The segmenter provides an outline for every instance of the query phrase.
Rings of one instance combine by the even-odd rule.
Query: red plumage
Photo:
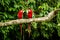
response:
[[[18,18],[21,19],[23,18],[23,10],[20,10],[18,13]],[[22,36],[22,24],[20,24],[20,30]]]
[[[28,12],[28,18],[32,18],[32,11],[29,7]],[[28,30],[30,31],[31,29],[31,23],[28,23]],[[30,38],[30,34],[31,32],[28,32]]]
[[[23,10],[20,10],[18,13],[18,18],[21,19],[22,19],[23,15]]]
[[[32,10],[30,9],[28,9],[28,18],[32,18]]]

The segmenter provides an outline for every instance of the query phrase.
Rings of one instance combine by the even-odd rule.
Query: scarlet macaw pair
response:
[[[22,10],[21,9],[18,13],[18,18],[21,19],[23,18],[23,15],[24,11]],[[29,19],[32,18],[32,9],[31,10],[29,7],[27,16]],[[31,23],[28,23],[28,30],[32,31],[31,30]],[[20,24],[20,30],[22,36],[22,24]],[[29,34],[30,37],[30,32],[28,32]]]

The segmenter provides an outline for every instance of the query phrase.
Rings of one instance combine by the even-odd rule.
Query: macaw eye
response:
[[[23,12],[24,14],[24,11]]]
[[[26,10],[27,15],[28,14],[28,10]]]

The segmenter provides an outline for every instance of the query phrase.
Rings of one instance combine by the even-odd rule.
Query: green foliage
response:
[[[55,9],[60,8],[60,0],[28,0],[27,2],[26,0],[0,0],[0,22],[6,22],[6,21],[14,20],[14,19],[19,19],[17,18],[17,13],[18,13],[18,11],[21,9],[21,6],[22,8],[26,12],[26,10],[30,7],[33,10],[33,18],[44,17],[44,16],[48,15],[49,12]],[[39,22],[39,23],[33,22],[31,23],[31,28],[33,29],[31,30],[32,32],[31,32],[31,36],[32,38],[31,39],[35,40],[38,39],[38,40],[43,38],[43,39],[46,39],[47,40],[47,39],[53,39],[54,40],[52,37],[55,37],[56,36],[60,37],[60,26],[57,26],[60,23],[60,12],[58,12],[57,16],[49,22],[43,22],[41,23]],[[22,38],[20,34],[20,28],[19,28],[19,25],[17,24],[16,25],[4,26],[4,27],[0,27],[0,35],[2,35],[2,36],[0,36],[1,38],[0,40],[22,40]],[[28,26],[28,24],[23,24],[23,30],[27,30],[27,26]],[[26,38],[29,37],[27,36],[28,34],[27,34],[27,31],[25,31],[25,33],[24,34],[25,34]],[[25,15],[24,18],[27,18],[27,16],[26,15],[27,13],[24,14]],[[26,17],[25,17],[26,16]],[[26,33],[26,34],[25,33]],[[57,40],[58,40],[58,39]]]

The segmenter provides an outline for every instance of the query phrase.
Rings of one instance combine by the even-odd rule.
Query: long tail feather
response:
[[[31,23],[28,23],[28,32],[30,38],[31,28]]]
[[[20,30],[22,36],[22,24],[20,24]]]

